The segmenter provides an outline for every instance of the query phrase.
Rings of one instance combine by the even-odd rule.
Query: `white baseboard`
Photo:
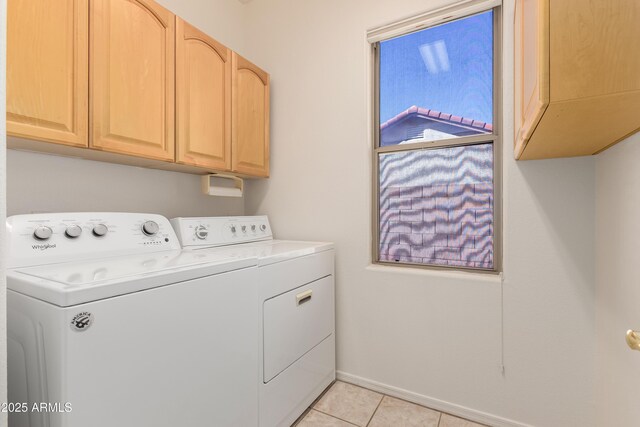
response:
[[[532,426],[462,406],[416,393],[396,387],[374,381],[340,371],[336,371],[336,379],[342,381],[367,388],[390,396],[395,397],[437,410],[494,427],[532,427]]]

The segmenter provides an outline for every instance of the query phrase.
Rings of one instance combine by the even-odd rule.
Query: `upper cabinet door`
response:
[[[90,15],[90,40],[91,56],[90,60],[91,114],[91,148],[169,161],[174,161],[174,148],[175,55],[175,15],[151,0],[92,0]]]
[[[515,45],[515,157],[524,160],[576,156],[597,154],[640,129],[640,56],[633,41],[640,40],[640,2],[636,0],[516,0]]]
[[[75,146],[87,146],[88,132],[88,0],[9,0],[7,15],[7,134]]]
[[[252,176],[263,177],[269,177],[269,75],[264,71],[237,54],[233,52],[232,57],[233,76],[232,81],[232,170],[238,173]]]
[[[231,51],[224,46],[181,19],[177,17],[176,28],[176,54],[177,130],[177,147],[176,162],[185,164],[218,170],[231,170]]]
[[[515,146],[516,156],[520,155],[544,113],[549,103],[549,0],[518,0],[516,5],[515,43],[516,47],[515,75],[516,99],[515,103],[516,125]]]

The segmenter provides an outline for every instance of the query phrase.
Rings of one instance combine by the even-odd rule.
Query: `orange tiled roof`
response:
[[[463,117],[441,112],[435,110],[418,107],[414,105],[403,111],[394,117],[388,120],[380,125],[380,131],[410,116],[415,115],[422,116],[441,121],[448,122],[455,125],[468,127],[477,130],[487,132],[492,132],[492,124],[479,121]]]

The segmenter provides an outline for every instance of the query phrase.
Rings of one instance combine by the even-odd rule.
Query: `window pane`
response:
[[[384,261],[433,265],[443,265],[493,269],[493,143],[476,145],[379,154],[380,209],[379,260]]]
[[[493,11],[482,13],[386,41],[380,43],[380,112],[380,147],[408,142],[431,141],[455,137],[491,133],[493,112]]]

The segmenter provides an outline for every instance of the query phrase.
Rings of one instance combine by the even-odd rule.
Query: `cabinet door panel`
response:
[[[233,90],[232,147],[233,171],[240,173],[254,176],[265,177],[269,176],[269,75],[265,72],[233,52]]]
[[[515,84],[516,98],[515,112],[516,126],[515,142],[516,146],[516,158],[520,155],[549,104],[549,0],[518,0],[516,4],[515,40],[516,50]]]
[[[221,170],[231,170],[231,54],[230,50],[182,20],[178,17],[176,42],[177,62],[176,80],[177,84],[177,162],[197,166]]]
[[[174,160],[174,118],[175,16],[154,2],[146,0],[93,0],[91,7],[91,106],[92,132],[91,148],[164,160]]]
[[[88,0],[69,0],[53,2],[49,0],[9,0],[8,4],[7,37],[7,132],[11,135],[76,146],[87,146],[88,118]]]
[[[636,0],[603,0],[586,2],[582,0],[553,0],[549,23],[552,34],[550,41],[550,72],[553,77],[550,90],[551,102],[571,100],[640,90],[640,57],[636,43],[640,38],[640,27],[637,20],[640,15],[640,2]]]

